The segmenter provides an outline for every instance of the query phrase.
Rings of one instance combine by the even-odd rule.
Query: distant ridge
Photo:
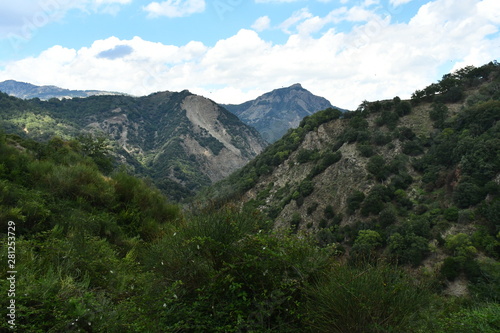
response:
[[[276,89],[270,92],[264,94],[253,100],[237,105],[222,105],[227,109],[237,115],[243,122],[256,128],[261,134],[264,139],[271,143],[279,139],[291,128],[297,127],[302,119],[318,111],[333,107],[331,103],[325,98],[315,95],[303,88],[301,84],[297,83],[288,87]]]
[[[79,97],[81,98],[99,95],[127,95],[122,93],[94,90],[74,90],[66,89],[51,85],[39,86],[24,82],[21,82],[13,80],[7,80],[0,83],[0,91],[1,91],[15,97],[26,99],[38,98],[42,100],[48,100],[52,98],[59,98],[57,99]]]

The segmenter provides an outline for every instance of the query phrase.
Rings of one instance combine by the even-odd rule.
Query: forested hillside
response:
[[[290,131],[245,167],[211,189],[209,196],[225,201],[235,197],[244,202],[246,207],[255,207],[272,219],[276,228],[315,235],[319,244],[337,246],[350,261],[388,261],[394,264],[412,267],[421,273],[433,276],[447,294],[480,295],[498,302],[500,275],[500,197],[500,68],[496,61],[478,68],[468,67],[444,76],[440,81],[414,93],[411,100],[405,101],[397,97],[391,100],[362,103],[356,111],[342,114],[333,110],[324,110],[304,119],[299,127]]]
[[[23,332],[390,332],[441,333],[498,332],[500,328],[500,244],[500,186],[499,173],[500,67],[494,62],[479,68],[468,68],[444,77],[433,90],[416,94],[411,101],[393,100],[363,103],[357,111],[343,115],[338,110],[327,109],[304,119],[300,126],[269,147],[250,164],[204,194],[203,202],[183,208],[169,202],[155,186],[128,174],[125,169],[113,169],[107,147],[97,138],[87,137],[83,140],[54,137],[43,143],[10,134],[0,134],[0,224],[2,263],[15,258],[15,295],[0,298],[3,310],[15,301],[15,327]],[[0,270],[0,285],[5,296],[13,284],[7,269]],[[8,245],[8,227],[14,227],[15,251]],[[0,326],[5,331],[13,324],[3,319]]]
[[[46,141],[55,136],[66,140],[84,135],[98,138],[108,145],[116,160],[116,164],[126,165],[129,170],[142,177],[150,177],[161,190],[176,201],[190,196],[201,187],[223,178],[245,164],[259,153],[266,144],[256,130],[242,123],[236,116],[209,100],[186,91],[179,92],[162,92],[139,98],[127,96],[95,96],[60,100],[55,98],[45,101],[34,99],[26,101],[0,93],[0,127],[7,133],[11,133],[41,141]]]

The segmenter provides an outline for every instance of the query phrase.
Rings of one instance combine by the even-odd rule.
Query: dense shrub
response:
[[[423,310],[428,302],[428,294],[422,287],[403,272],[385,265],[380,265],[355,267],[336,265],[316,283],[307,290],[309,298],[307,304],[307,308],[310,319],[309,326],[314,330],[320,332],[347,332],[358,333],[381,332],[402,332],[407,330],[409,325],[417,318],[419,312]]]

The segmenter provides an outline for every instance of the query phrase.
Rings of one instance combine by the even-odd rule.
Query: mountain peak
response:
[[[224,105],[227,109],[235,114],[244,122],[256,128],[261,134],[264,139],[271,143],[283,136],[290,128],[297,127],[302,119],[318,111],[333,107],[331,103],[325,98],[315,95],[303,88],[300,83],[296,83],[288,87],[279,88],[260,96],[256,99],[239,105]]]

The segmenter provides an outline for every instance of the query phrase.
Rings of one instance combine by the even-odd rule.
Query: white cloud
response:
[[[270,18],[267,16],[264,16],[260,17],[255,21],[251,27],[255,30],[259,32],[269,29],[270,25]]]
[[[312,17],[312,15],[307,8],[303,8],[293,13],[292,16],[287,19],[279,26],[282,31],[289,34],[291,33],[289,30],[290,28],[299,22],[305,19]]]
[[[326,97],[336,106],[355,109],[364,99],[370,100],[391,98],[397,95],[407,99],[414,90],[423,88],[441,77],[442,67],[481,65],[498,57],[500,38],[492,34],[499,31],[497,0],[472,0],[458,4],[451,0],[436,0],[421,7],[409,23],[391,23],[390,18],[383,18],[372,12],[342,8],[322,16],[313,16],[306,10],[298,12],[284,26],[290,33],[286,42],[274,43],[263,40],[257,31],[243,29],[236,34],[211,46],[194,41],[182,46],[167,45],[146,41],[138,37],[128,40],[123,40],[113,37],[95,42],[87,47],[76,49],[55,46],[34,57],[8,63],[0,73],[0,80],[13,79],[40,84],[51,84],[74,89],[96,89],[118,91],[139,95],[164,90],[178,91],[188,89],[222,103],[241,103],[273,89],[299,82],[313,93]],[[335,23],[347,20],[356,20],[356,27],[350,31],[336,32]],[[321,30],[321,36],[313,34]]]
[[[204,11],[206,6],[205,0],[168,0],[161,2],[153,2],[149,4],[143,8],[148,14],[149,17],[157,17],[164,16],[172,18],[175,17],[184,17],[189,16],[196,13],[200,13]]]
[[[409,3],[410,2],[414,0],[390,0],[389,3],[395,7],[405,4]]]

